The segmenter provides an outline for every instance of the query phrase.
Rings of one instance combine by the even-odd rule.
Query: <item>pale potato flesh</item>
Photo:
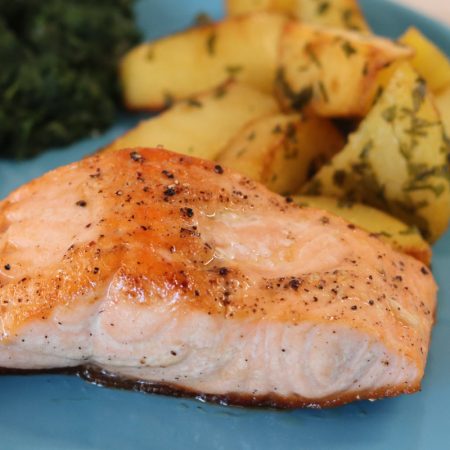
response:
[[[435,96],[435,103],[438,110],[440,114],[443,125],[448,136],[450,136],[450,87]]]
[[[328,1],[306,0],[296,0],[296,16],[302,21],[308,23],[363,32],[370,32],[370,28],[366,21],[358,4],[357,0],[336,0]]]
[[[297,0],[226,0],[226,11],[229,16],[235,16],[252,13],[266,11],[277,12],[292,15],[295,10]]]
[[[327,195],[353,201],[360,201],[381,209],[399,218],[406,223],[417,226],[425,237],[432,242],[439,238],[446,230],[450,214],[450,188],[447,159],[448,151],[448,143],[445,139],[442,124],[424,82],[408,63],[401,63],[378,101],[355,133],[351,135],[348,143],[342,151],[332,159],[329,165],[323,167],[302,191],[306,195]]]
[[[304,118],[299,115],[276,114],[257,119],[247,124],[230,142],[218,158],[218,162],[262,183],[271,190],[283,194],[287,194],[295,192],[305,183],[309,175],[316,171],[345,145],[342,135],[329,120],[317,118]]]
[[[181,153],[206,159],[215,159],[229,141],[247,122],[268,114],[276,113],[279,109],[273,97],[244,84],[234,83],[211,91],[186,101],[180,101],[163,113],[155,117],[144,121],[116,140],[104,149],[108,151],[131,147],[146,146],[160,146]]]
[[[388,39],[363,35],[359,33],[308,25],[296,22],[290,22],[285,26],[281,39],[279,61],[276,83],[276,92],[284,108],[291,110],[303,110],[312,114],[328,117],[352,117],[364,116],[369,110],[377,91],[379,85],[377,76],[385,66],[400,59],[409,58],[412,54],[412,50],[398,45]]]
[[[128,108],[157,110],[163,108],[168,101],[183,99],[218,86],[227,80],[233,79],[248,83],[265,92],[272,92],[276,69],[277,53],[280,33],[287,19],[283,15],[264,13],[228,19],[213,24],[195,28],[152,42],[139,45],[126,54],[121,63],[120,71],[125,103]]]
[[[411,62],[416,71],[427,81],[428,85],[433,92],[438,92],[450,86],[450,61],[443,51],[439,48],[416,28],[412,27],[399,39],[402,43],[409,46],[415,50],[415,55]]]
[[[369,32],[370,29],[362,13],[356,0],[337,0],[329,1],[307,0],[226,0],[226,8],[229,15],[233,16],[263,11],[270,11],[284,13],[303,22],[339,28]]]

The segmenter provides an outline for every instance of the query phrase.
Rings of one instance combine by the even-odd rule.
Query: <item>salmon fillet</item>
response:
[[[72,368],[92,381],[109,385],[122,385],[142,390],[194,396],[225,403],[282,407],[331,406],[359,399],[376,398],[418,391],[423,376],[436,303],[436,285],[428,268],[411,257],[396,252],[375,237],[324,211],[297,206],[242,176],[212,163],[161,150],[138,148],[97,155],[51,172],[19,188],[0,204],[0,367],[7,369],[38,370]]]

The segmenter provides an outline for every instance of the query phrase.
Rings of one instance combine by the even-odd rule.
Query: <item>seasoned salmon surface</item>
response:
[[[121,384],[146,390],[199,396],[228,403],[287,407],[336,405],[356,399],[374,398],[418,391],[424,372],[436,301],[436,285],[428,268],[409,256],[398,253],[375,237],[324,211],[300,207],[245,178],[211,163],[162,150],[137,148],[99,154],[53,171],[14,191],[0,206],[0,368],[33,370],[76,367],[89,378],[108,384]]]

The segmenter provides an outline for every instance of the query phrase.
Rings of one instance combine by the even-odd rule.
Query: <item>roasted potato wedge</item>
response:
[[[142,122],[136,127],[117,139],[103,150],[110,151],[127,147],[142,146],[148,147],[161,145],[168,149],[201,158],[214,160],[228,142],[247,122],[259,117],[279,111],[278,105],[272,96],[263,93],[249,86],[238,83],[229,84],[190,99],[181,101],[160,115]]]
[[[264,184],[273,191],[284,194],[296,192],[306,181],[308,177],[315,173],[318,169],[344,146],[344,140],[340,133],[329,120],[318,118],[303,118],[297,114],[290,115],[276,114],[254,120],[246,125],[241,130],[230,142],[219,156],[217,160],[225,166],[232,168],[249,177]]]
[[[385,211],[398,218],[409,225],[415,225],[427,240],[434,241],[444,233],[448,224],[450,213],[450,192],[449,171],[447,161],[448,148],[439,116],[427,91],[425,82],[412,68],[410,64],[405,62],[399,65],[383,93],[356,132],[352,134],[346,147],[332,159],[329,165],[322,167],[312,180],[301,191],[308,195],[327,195],[351,201],[365,203]]]
[[[280,12],[296,18],[307,23],[352,30],[357,30],[361,32],[368,32],[370,29],[362,13],[356,0],[337,0],[329,1],[307,0],[226,0],[226,6],[229,16],[233,16],[262,11]]]
[[[297,0],[296,5],[296,16],[302,21],[313,24],[362,32],[370,32],[370,28],[367,23],[358,4],[357,0],[333,0],[329,1],[307,0]]]
[[[184,99],[217,86],[229,79],[233,79],[248,83],[265,92],[272,92],[276,69],[277,52],[281,31],[287,19],[280,14],[261,13],[248,16],[236,17],[212,24],[188,30],[153,42],[141,44],[126,54],[121,63],[120,73],[125,105],[130,109],[159,110],[173,100]]]
[[[252,13],[265,11],[282,13],[289,15],[295,15],[296,4],[299,0],[226,0],[226,11],[229,16],[237,16]]]
[[[443,125],[448,136],[450,137],[450,87],[435,96],[435,100],[436,106],[440,114]]]
[[[301,110],[321,116],[330,117],[353,117],[364,116],[369,110],[377,91],[379,73],[387,65],[401,59],[408,58],[412,55],[412,50],[398,45],[389,40],[373,36],[366,36],[355,32],[317,27],[290,21],[285,27],[281,38],[279,64],[276,81],[276,92],[285,110]]]
[[[450,86],[450,59],[432,42],[417,29],[411,26],[407,31],[400,39],[402,43],[409,46],[415,50],[415,54],[411,62],[416,71],[426,80],[430,89],[435,92],[440,91]]]
[[[292,198],[297,204],[325,210],[341,217],[363,229],[375,235],[392,246],[399,251],[410,255],[428,265],[431,263],[432,252],[430,246],[422,237],[419,231],[416,227],[407,225],[386,213],[365,205],[358,203],[353,203],[343,202],[337,199],[329,197],[301,196],[296,196]]]

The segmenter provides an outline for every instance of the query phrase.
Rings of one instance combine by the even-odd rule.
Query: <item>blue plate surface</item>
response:
[[[0,378],[0,450],[125,449],[215,449],[219,450],[300,449],[356,449],[361,450],[450,449],[450,232],[435,246],[433,268],[440,287],[438,321],[434,331],[430,355],[422,392],[411,396],[374,402],[361,402],[330,410],[300,410],[283,412],[225,407],[203,404],[193,400],[179,399],[94,387],[74,377],[58,375],[21,376],[5,376]],[[81,141],[67,148],[49,152],[31,161],[20,163],[0,162],[0,196],[4,196],[17,186],[50,169],[78,159],[104,145],[135,123],[138,117],[126,116],[100,137]],[[203,10],[216,19],[224,14],[220,0],[141,0],[137,6],[139,24],[149,39],[176,31],[190,24],[197,13]],[[368,18],[377,33],[396,38],[410,25],[416,25],[450,55],[450,30],[444,26],[385,0],[360,0]]]

